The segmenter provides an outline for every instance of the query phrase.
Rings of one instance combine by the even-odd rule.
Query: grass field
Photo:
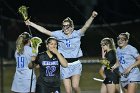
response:
[[[85,63],[83,64],[83,71],[82,71],[81,80],[80,80],[80,86],[82,91],[98,91],[98,92],[96,92],[96,93],[99,93],[100,87],[101,86],[101,82],[98,82],[98,81],[93,80],[93,77],[96,77],[96,78],[101,78],[101,77],[98,72],[100,67],[101,67],[101,65],[97,63],[88,63],[88,64]],[[3,76],[4,80],[3,81],[4,82],[4,86],[3,87],[4,88],[3,91],[4,91],[3,93],[13,93],[10,91],[11,85],[12,84],[12,80],[13,80],[14,72],[15,72],[15,65],[7,65],[3,67],[3,70],[4,70],[4,76]],[[62,83],[61,89],[62,89],[62,91],[64,91],[64,88]],[[36,70],[36,72],[38,76],[38,70]],[[84,92],[84,93],[88,93],[88,92]],[[91,93],[91,92],[89,92],[89,93]],[[0,79],[2,79],[0,78]],[[0,74],[1,75],[1,74]],[[139,87],[140,87],[140,86]],[[139,88],[140,89],[140,88]],[[1,93],[1,92],[0,92]],[[94,93],[95,93],[95,92]]]

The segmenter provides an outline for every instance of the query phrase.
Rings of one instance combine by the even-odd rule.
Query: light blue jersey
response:
[[[80,41],[82,36],[83,36],[85,35],[81,33],[80,30],[74,30],[70,36],[68,38],[68,36],[64,34],[62,30],[56,30],[58,31],[53,31],[52,34],[52,36],[56,37],[58,41],[58,51],[66,58],[78,58],[82,56],[83,56],[83,55],[82,51],[80,47],[81,41]],[[70,63],[68,63],[68,67],[66,68],[65,68],[61,66],[60,72],[61,74],[61,79],[69,78],[70,77],[74,75],[78,75],[77,74],[81,75],[82,67],[82,65],[80,61],[78,60],[76,60]]]
[[[118,48],[117,49],[117,56],[121,65],[120,68],[120,72],[122,72],[127,68],[136,62],[136,57],[140,56],[139,55],[138,51],[137,50],[137,49],[130,45],[127,45],[126,47],[122,49]]]
[[[16,65],[16,70],[13,81],[11,90],[15,92],[29,93],[30,92],[31,79],[32,70],[28,68],[28,65],[31,61],[31,57],[36,55],[32,53],[32,48],[28,46],[24,46],[24,53],[20,55],[17,54],[17,50],[15,53]],[[32,88],[31,88],[32,90],[31,91],[34,92],[35,92],[36,80],[36,76],[33,70]]]
[[[32,53],[32,48],[28,46],[24,46],[24,53],[20,55],[17,54],[17,52],[15,52],[16,64],[16,70],[15,77],[22,78],[30,79],[31,77],[32,70],[28,68],[28,65],[31,61],[31,57],[35,55],[35,54]],[[35,77],[35,74],[32,75]]]
[[[118,59],[120,63],[120,65],[119,69],[121,73],[123,73],[125,69],[126,69],[136,62],[136,59],[139,55],[138,51],[137,50],[137,49],[130,45],[127,45],[125,48],[121,49],[118,47],[117,49],[117,53],[116,51]],[[130,83],[131,82],[140,82],[140,72],[138,67],[134,67],[127,76],[121,76],[121,81],[123,81],[122,85],[124,86]]]
[[[68,36],[64,34],[62,30],[56,30],[58,31],[53,31],[52,34],[52,36],[56,37],[59,41],[58,44],[59,42],[58,47],[58,49],[60,53],[62,53],[65,58],[77,58],[83,56],[83,55],[82,51],[80,47],[81,41],[80,41],[82,36],[83,36],[85,35],[81,33],[80,30],[74,30],[70,36],[68,38]]]

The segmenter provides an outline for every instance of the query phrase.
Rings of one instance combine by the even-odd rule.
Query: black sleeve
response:
[[[116,52],[113,50],[112,50],[108,52],[106,56],[107,60],[111,63],[109,64],[115,64],[116,62]]]

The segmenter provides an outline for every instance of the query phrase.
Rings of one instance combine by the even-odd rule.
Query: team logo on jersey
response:
[[[42,64],[43,66],[50,65],[59,65],[58,62],[59,61],[43,61]]]

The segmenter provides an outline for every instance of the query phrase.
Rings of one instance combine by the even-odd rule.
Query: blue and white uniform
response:
[[[30,92],[30,87],[31,79],[32,70],[28,68],[28,65],[31,61],[31,57],[37,55],[32,53],[32,48],[28,46],[24,46],[24,50],[23,54],[18,55],[16,50],[15,54],[16,62],[16,71],[14,76],[14,80],[13,81],[11,90],[15,92],[19,92],[22,93],[20,92],[24,93],[22,92],[26,93]],[[33,78],[32,85],[32,89],[31,91],[34,92],[35,92],[36,80],[36,76],[33,70]]]
[[[121,49],[118,47],[117,50],[117,56],[119,60],[120,64],[119,70],[122,74],[123,73],[125,69],[126,69],[130,66],[136,62],[136,59],[139,55],[138,51],[137,50],[137,49],[130,45],[127,45],[125,48]],[[128,75],[122,75],[121,78],[121,83],[123,87],[127,86],[128,84],[132,82],[137,82],[135,83],[140,82],[140,72],[138,67],[135,67],[133,68],[132,69]]]
[[[58,31],[53,31],[52,34],[52,36],[56,37],[58,41],[58,51],[67,59],[68,63],[68,67],[66,68],[61,67],[61,78],[63,79],[68,78],[72,76],[77,74],[81,74],[82,69],[82,65],[80,61],[77,59],[82,56],[83,56],[83,55],[82,51],[80,47],[81,41],[80,41],[82,36],[84,36],[84,34],[79,31],[81,30],[74,30],[70,36],[68,38],[68,36],[64,34],[62,30],[56,30]]]

